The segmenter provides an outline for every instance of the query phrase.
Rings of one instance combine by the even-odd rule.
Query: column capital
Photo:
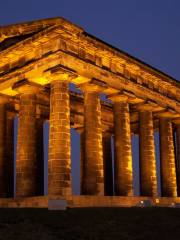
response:
[[[155,112],[159,112],[163,110],[163,108],[159,106],[158,105],[157,103],[151,100],[145,100],[145,101],[138,103],[132,106],[133,110],[136,110],[142,112],[146,111]]]
[[[62,81],[71,82],[72,79],[76,77],[77,76],[69,73],[57,72],[59,73],[51,74],[50,76],[51,80],[50,78],[50,82],[58,81]]]
[[[50,82],[57,81],[64,81],[71,82],[72,79],[77,77],[77,75],[75,71],[60,64],[59,64],[55,66],[50,68],[45,71],[47,79],[48,77],[50,81]]]
[[[31,94],[35,93],[34,94],[38,93],[41,87],[40,85],[33,82],[31,82],[27,79],[23,79],[15,83],[12,87],[13,90],[17,91],[17,93],[24,94]]]
[[[171,121],[176,125],[180,125],[180,118],[176,118]]]
[[[108,96],[108,100],[109,98],[112,102],[116,103],[114,102],[127,102],[128,100],[128,96],[127,96],[123,94],[119,93],[120,94],[113,94]]]
[[[107,84],[104,82],[98,79],[92,78],[90,81],[79,85],[78,87],[84,92],[100,93],[104,91],[107,87]]]
[[[156,116],[161,119],[166,119],[171,120],[175,119],[173,120],[180,118],[180,114],[173,111],[168,110],[166,111],[161,113],[157,113],[157,115]]]
[[[0,104],[6,104],[8,102],[9,98],[8,96],[4,95],[0,95]]]
[[[102,122],[102,130],[103,134],[111,135],[112,134],[111,127],[106,124],[103,124]]]
[[[79,134],[82,134],[84,131],[84,127],[79,127],[75,129]]]

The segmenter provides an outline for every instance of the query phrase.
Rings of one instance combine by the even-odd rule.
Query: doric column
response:
[[[6,112],[6,163],[7,171],[6,175],[7,187],[7,197],[13,197],[14,195],[14,114],[10,112]]]
[[[56,78],[52,78],[51,81],[50,106],[50,121],[49,144],[49,156],[48,167],[49,171],[48,176],[48,194],[52,196],[55,195],[59,195],[64,196],[72,194],[71,179],[71,171],[70,148],[70,105],[69,90],[69,86],[68,79],[69,81],[69,76],[63,74],[59,74]]]
[[[132,162],[131,139],[130,124],[130,120],[129,105],[127,101],[128,100],[126,96],[118,95],[119,96],[114,96],[109,98],[114,102],[114,148],[115,152],[114,171],[114,177],[115,195],[128,196],[132,196],[133,194],[133,179]]]
[[[176,197],[177,195],[176,176],[175,161],[174,144],[173,139],[172,124],[170,120],[165,118],[160,118],[159,122],[160,138],[160,151],[161,171],[161,188],[162,196],[171,197]]]
[[[37,166],[37,194],[40,195],[44,195],[44,144],[43,140],[44,136],[43,131],[44,123],[44,119],[39,115],[37,115],[36,122],[36,148]]]
[[[156,165],[155,153],[154,136],[153,119],[152,112],[150,111],[140,111],[139,114],[139,138],[140,136],[139,143],[140,150],[139,148],[140,162],[140,195],[145,196],[157,196],[157,186]]]
[[[3,96],[0,100],[0,125],[1,129],[0,134],[0,197],[13,197],[14,191],[14,158],[13,151],[14,125],[14,115],[6,110],[6,103],[8,102],[8,98],[3,98]]]
[[[85,195],[104,195],[104,187],[103,164],[103,158],[102,139],[102,135],[101,112],[101,106],[98,91],[95,86],[90,84],[91,85],[85,85],[83,89],[84,91],[84,133],[85,149],[84,172],[84,177],[82,189],[82,193]]]
[[[177,176],[177,192],[179,197],[180,195],[180,124],[179,122],[176,126],[176,138],[177,154],[176,168]]]
[[[6,110],[5,103],[4,101],[0,101],[0,129],[1,127],[0,134],[0,197],[5,197],[7,196],[6,179],[7,174],[6,167]]]
[[[84,143],[85,145],[84,136],[84,127],[79,127],[81,128],[76,129],[80,135],[80,194],[83,194],[83,189],[84,173],[84,169],[85,153],[85,147]]]
[[[103,150],[104,168],[104,195],[108,196],[112,196],[113,194],[113,182],[112,165],[112,159],[111,142],[111,133],[110,133],[106,131],[104,132],[103,133]]]
[[[19,112],[18,131],[17,147],[16,168],[16,197],[24,197],[33,196],[37,194],[37,169],[36,146],[36,94],[37,88],[32,87],[28,85],[27,87],[25,86],[18,87],[18,91],[21,93],[20,98],[20,108]]]

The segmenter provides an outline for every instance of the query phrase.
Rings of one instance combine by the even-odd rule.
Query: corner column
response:
[[[165,118],[160,118],[159,122],[160,138],[160,151],[161,171],[161,186],[162,196],[169,197],[176,197],[177,195],[176,175],[175,160],[174,146],[173,137],[172,124],[170,120]]]
[[[48,177],[48,194],[51,196],[56,195],[64,196],[72,194],[71,181],[71,171],[70,148],[71,150],[70,143],[70,106],[69,87],[68,76],[66,80],[63,74],[59,74],[56,78],[51,80],[50,106],[50,123],[49,142],[49,146]]]
[[[102,139],[102,135],[101,112],[101,106],[99,96],[99,94],[95,86],[88,85],[83,88],[84,92],[84,138],[85,144],[84,142],[85,151],[84,168],[82,192],[85,195],[104,195],[104,184],[103,163],[103,156]]]
[[[157,186],[156,165],[155,153],[154,136],[153,119],[152,112],[150,111],[140,111],[139,114],[139,133],[140,137],[139,141],[140,145],[139,144],[140,162],[140,195],[143,196],[157,196]]]
[[[119,95],[120,96],[115,96],[110,98],[114,103],[114,149],[115,153],[114,172],[114,177],[115,195],[126,196],[132,196],[133,194],[133,181],[132,160],[131,139],[130,124],[130,120],[129,105],[127,101],[129,99],[125,96]]]

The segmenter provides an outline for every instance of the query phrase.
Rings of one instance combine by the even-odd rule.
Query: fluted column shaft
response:
[[[177,195],[176,175],[175,161],[174,144],[173,140],[172,123],[168,119],[162,118],[161,117],[159,126],[160,128],[160,151],[161,171],[161,188],[162,196],[171,197],[176,197]]]
[[[103,135],[103,150],[104,168],[104,194],[107,196],[112,196],[113,194],[113,182],[112,165],[112,159],[111,142],[111,134],[107,132],[104,132]]]
[[[64,196],[72,194],[71,183],[71,171],[70,148],[70,106],[69,91],[68,82],[60,79],[61,80],[55,80],[51,82],[50,107],[50,122],[49,145],[49,156],[48,167],[49,171],[48,176],[48,195],[59,195]]]
[[[85,89],[84,106],[84,128],[85,154],[84,169],[83,194],[88,195],[104,195],[104,186],[103,165],[103,160],[102,139],[102,135],[101,112],[101,106],[99,96],[97,92],[92,92]]]
[[[140,152],[140,195],[145,196],[156,196],[157,194],[157,186],[156,165],[155,153],[154,136],[154,132],[153,123],[152,112],[150,111],[140,111],[139,116],[139,133],[140,137],[139,141],[140,145],[139,144],[140,149],[139,154]]]
[[[21,93],[20,100],[19,121],[18,126],[18,132],[17,149],[16,172],[16,197],[25,197],[32,196],[37,194],[36,182],[37,178],[37,174],[36,143],[36,94],[32,93],[22,94]]]
[[[114,139],[115,155],[114,172],[115,195],[129,196],[133,195],[133,185],[132,164],[132,158],[131,143],[130,122],[129,106],[127,102],[123,101],[115,101],[114,104]]]

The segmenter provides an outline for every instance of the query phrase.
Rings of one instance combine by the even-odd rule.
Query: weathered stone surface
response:
[[[13,150],[14,144],[13,146],[14,128],[14,115],[6,110],[6,103],[2,101],[0,104],[0,124],[1,128],[0,135],[0,197],[13,197],[14,191],[14,160],[13,162],[14,154]]]
[[[71,183],[71,172],[70,149],[70,116],[69,95],[68,82],[59,80],[51,81],[50,107],[50,122],[49,145],[49,156],[48,167],[49,171],[48,178],[48,195],[59,195],[64,196],[72,194]]]
[[[37,183],[36,181],[37,189],[37,195],[44,195],[44,144],[43,140],[44,135],[43,132],[44,120],[42,118],[38,117],[37,119],[36,117],[36,149],[37,167]]]
[[[145,196],[156,196],[157,194],[157,185],[156,166],[155,151],[154,140],[154,136],[153,121],[152,112],[148,111],[140,111],[139,116],[139,130],[140,138],[139,137],[140,148],[140,195]]]
[[[0,197],[6,197],[7,192],[6,185],[6,174],[7,176],[6,167],[6,160],[5,162],[6,157],[6,153],[5,149],[6,143],[6,112],[5,105],[6,104],[2,103],[0,105],[0,128],[1,126],[0,135]]]
[[[54,199],[49,199],[48,204],[48,210],[66,210],[67,208],[67,200],[63,199],[58,199],[52,200]]]
[[[10,113],[11,112],[6,112],[6,145],[5,149],[6,153],[6,172],[5,170],[6,175],[7,197],[13,197],[14,195],[14,177],[15,173],[14,164],[14,114]]]
[[[19,113],[18,132],[17,148],[16,171],[16,197],[26,197],[33,196],[37,194],[37,169],[36,146],[36,94],[32,93],[25,94],[21,94],[20,99],[20,109]]]
[[[102,134],[101,113],[101,109],[100,100],[97,92],[93,92],[85,91],[84,106],[84,129],[85,149],[84,172],[83,179],[84,177],[83,184],[83,188],[82,193],[86,195],[104,195],[104,184],[103,163],[103,159],[102,138]]]
[[[170,120],[168,119],[162,118],[161,117],[159,126],[160,128],[160,150],[161,170],[161,188],[162,196],[171,197],[176,197],[177,195],[176,173],[175,163],[174,144],[173,139],[172,124]]]
[[[84,128],[81,128],[77,129],[77,130],[80,135],[80,194],[83,194],[83,187],[84,175],[84,171],[85,163],[84,165],[85,157],[85,145],[84,132]]]
[[[115,101],[114,104],[114,143],[115,151],[114,172],[114,179],[115,195],[128,196],[134,195],[133,194],[133,182],[132,161],[131,141],[130,124],[129,108],[128,103],[127,103],[123,101]]]
[[[145,195],[149,199],[155,198],[157,191],[157,186],[153,132],[153,118],[154,120],[154,129],[158,129],[158,118],[170,118],[160,120],[160,139],[162,191],[163,196],[173,197],[180,194],[180,127],[177,128],[177,166],[175,162],[171,122],[180,117],[180,83],[167,75],[102,42],[88,34],[81,28],[61,18],[54,18],[28,23],[24,23],[0,28],[0,92],[5,102],[0,101],[0,197],[13,196],[13,120],[10,115],[19,113],[19,125],[18,132],[16,182],[17,197],[26,197],[43,194],[43,118],[48,120],[50,115],[49,164],[49,181],[48,185],[49,195],[66,199],[72,197],[71,182],[70,141],[70,126],[84,129],[81,135],[81,194],[90,195],[79,199],[77,196],[77,201],[84,201],[93,206],[106,206],[105,200],[111,207],[111,199],[114,205],[119,205],[119,200],[123,198],[127,202],[127,196],[133,195],[133,181],[131,143],[131,131],[136,134],[140,134],[140,155],[141,195]],[[113,199],[94,195],[112,195],[112,165],[110,143],[110,137],[102,136],[102,124],[107,127],[110,133],[115,135],[114,187],[116,195],[126,196]],[[69,100],[69,94],[67,81],[84,87],[84,97],[71,97],[71,104]],[[114,107],[114,117],[112,110],[112,104],[107,103],[101,104],[99,98],[100,93],[113,97]],[[38,204],[28,199],[27,202],[15,201],[14,205],[31,206]],[[50,102],[50,111],[49,108],[49,85],[51,85]],[[176,169],[177,171],[177,190],[176,187]],[[140,124],[140,130],[138,130],[138,120]],[[132,200],[128,197],[130,205]]]
[[[104,195],[107,196],[112,196],[113,194],[113,176],[112,163],[112,159],[111,142],[111,134],[107,132],[103,132],[103,149],[104,171]]]
[[[177,146],[176,153],[177,153],[176,160],[176,164],[177,180],[177,192],[179,197],[180,195],[180,124],[177,124],[176,127],[176,148]]]
[[[146,207],[145,205],[149,202],[151,206],[160,207],[168,207],[179,208],[180,202],[180,198],[178,197],[159,197],[161,198],[153,197],[149,197],[135,196],[131,197],[115,196],[79,196],[75,195],[70,197],[67,196],[65,200],[64,200],[60,197],[57,199],[52,199],[47,196],[36,197],[22,198],[18,199],[6,198],[0,198],[0,208],[48,208],[49,206],[50,201],[54,200],[55,206],[52,208],[55,209],[55,207],[61,207],[62,211],[66,207],[70,208],[97,207],[135,207],[139,206],[142,207]],[[62,203],[60,206],[58,203],[58,201]],[[149,208],[149,203],[148,206]]]

